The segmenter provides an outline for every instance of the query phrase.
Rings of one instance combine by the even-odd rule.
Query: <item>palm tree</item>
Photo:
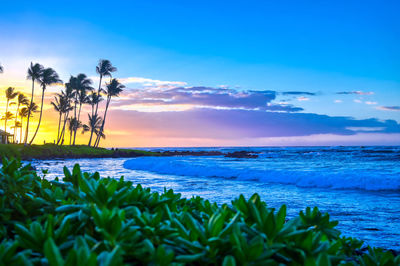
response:
[[[62,100],[62,96],[61,94],[57,94],[57,97],[54,97],[54,101],[51,102],[51,103],[56,111],[59,113],[58,129],[57,134],[57,141],[58,141],[60,133],[61,119],[63,112]]]
[[[92,91],[94,89],[91,87],[92,81],[84,74],[79,74],[76,78],[76,85],[75,89],[76,95],[76,103],[79,104],[78,115],[74,117],[76,118],[78,125],[80,122],[80,116],[82,105],[88,101],[87,93],[88,91]],[[75,128],[74,134],[73,145],[75,145],[77,128]]]
[[[96,136],[98,135],[101,127],[102,119],[98,116],[92,116],[89,114],[88,113],[88,118],[89,124],[87,125],[83,125],[83,127],[82,134],[83,134],[88,131],[93,132],[97,135]],[[89,145],[90,147],[91,140],[90,138],[88,146]]]
[[[2,65],[0,63],[0,73],[3,73],[4,71],[4,69]]]
[[[20,106],[23,105],[28,106],[29,102],[27,97],[23,94],[22,93],[18,93],[17,102],[17,108],[15,118],[15,124],[17,124],[17,122],[19,111]],[[14,134],[13,139],[15,143],[16,130],[14,130]]]
[[[16,96],[17,98],[18,92],[15,92],[15,89],[11,87],[10,87],[6,89],[5,93],[7,101],[6,102],[6,108],[5,122],[5,131],[7,131],[7,122],[9,119],[7,115],[8,112],[8,108],[10,104],[10,100],[13,100]],[[13,102],[11,102],[11,104],[16,104]]]
[[[60,132],[62,118],[63,114],[65,118],[66,113],[73,109],[72,108],[70,104],[70,102],[66,94],[62,90],[61,94],[57,94],[57,97],[54,97],[55,101],[51,102],[51,103],[56,111],[59,113],[59,118],[57,136],[57,145],[59,144],[63,132],[62,131]]]
[[[91,104],[91,116],[94,116],[94,109],[97,104],[103,100],[102,96],[97,93],[93,91],[92,92],[89,96],[88,94],[88,100],[87,102],[90,106]]]
[[[79,129],[82,128],[82,122],[79,121],[75,118],[69,118],[68,121],[68,128],[70,132],[70,140],[69,145],[71,145],[72,141],[72,134]]]
[[[28,72],[27,79],[33,80],[32,81],[32,88],[31,99],[30,103],[32,104],[33,103],[34,93],[34,89],[35,81],[39,81],[40,78],[42,74],[44,67],[38,63],[34,64],[31,62],[30,68],[28,68]],[[31,109],[29,109],[29,113],[27,117],[27,123],[24,140],[24,144],[26,144],[28,140],[29,128],[29,122],[31,115],[30,113]]]
[[[33,113],[35,113],[39,112],[39,107],[36,103],[32,102],[26,107],[27,108],[27,112],[26,117],[33,117]],[[26,127],[28,127],[28,121],[26,121]],[[24,138],[25,139],[27,138],[26,135],[25,134]],[[26,133],[27,132],[25,128],[25,133],[26,134]],[[23,108],[21,109],[24,109],[25,107]]]
[[[27,107],[23,107],[19,112],[19,116],[21,120],[20,124],[23,125],[23,119],[28,116],[29,110],[29,108]],[[22,143],[22,127],[21,125],[20,131],[20,138],[19,143]]]
[[[13,119],[14,117],[14,116],[11,112],[7,111],[3,117],[2,116],[1,120],[5,120],[5,123],[7,123],[7,121]]]
[[[73,83],[75,82],[75,78],[71,75],[69,82],[65,84],[65,92],[62,92],[66,100],[67,104],[66,109],[64,113],[63,124],[62,130],[61,131],[59,140],[57,142],[58,145],[61,140],[61,146],[64,142],[64,138],[66,129],[66,124],[69,119],[69,114],[71,110],[74,110],[74,107],[72,107],[72,102],[75,98],[75,92],[73,88]]]
[[[99,85],[97,94],[100,95],[101,95],[102,88],[101,90],[102,79],[103,77],[107,77],[107,76],[111,78],[112,76],[112,72],[118,71],[117,70],[117,68],[112,66],[111,62],[108,60],[104,59],[100,59],[98,64],[96,67],[96,71],[99,75],[100,79],[99,81]],[[99,101],[98,103],[97,101],[95,110],[94,115],[97,115],[98,113],[98,109]],[[92,138],[93,132],[92,130],[91,134],[91,138]]]
[[[103,134],[106,117],[109,105],[112,97],[118,97],[119,95],[122,91],[125,86],[118,81],[118,80],[114,78],[111,81],[106,87],[106,92],[105,90],[107,97],[106,108],[104,114],[103,121],[102,119],[102,124],[100,130],[100,135],[98,135],[95,143],[95,147],[98,147],[99,145],[101,135]]]
[[[40,112],[39,121],[35,132],[29,144],[30,145],[31,145],[35,138],[38,132],[41,122],[43,110],[44,92],[45,94],[46,87],[56,83],[62,83],[56,71],[51,68],[48,68],[44,69],[41,76],[40,77],[39,81],[42,87],[41,107]]]

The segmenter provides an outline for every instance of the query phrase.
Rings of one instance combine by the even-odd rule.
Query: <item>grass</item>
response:
[[[285,204],[277,210],[268,207],[256,193],[249,200],[240,195],[231,205],[224,204],[220,206],[199,197],[186,199],[171,190],[166,190],[160,194],[123,179],[101,178],[98,173],[82,173],[78,164],[71,171],[64,167],[64,176],[52,181],[47,180],[31,169],[29,165],[23,167],[17,159],[4,159],[0,173],[0,265],[82,265],[86,266],[99,265],[257,265],[400,265],[400,256],[395,257],[391,252],[369,246],[366,252],[361,251],[362,241],[342,236],[336,228],[338,222],[330,220],[329,214],[322,213],[316,208],[308,208],[292,219],[287,220]]]
[[[52,144],[38,145],[31,145],[25,146],[22,144],[0,144],[0,157],[5,156],[18,158],[26,160],[33,159],[42,159],[65,158],[87,158],[110,157],[125,157],[148,156],[155,156],[160,154],[141,150],[125,149],[119,149],[113,150],[102,148],[94,148],[83,145],[69,146],[61,146]]]

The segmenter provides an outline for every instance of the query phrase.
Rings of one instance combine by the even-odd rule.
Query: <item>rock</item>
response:
[[[247,151],[237,151],[233,152],[225,154],[225,157],[234,158],[258,158],[258,155]]]

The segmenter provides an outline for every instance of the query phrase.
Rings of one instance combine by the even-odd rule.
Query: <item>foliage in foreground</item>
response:
[[[65,167],[63,180],[49,181],[40,177],[27,166],[21,166],[20,161],[4,159],[0,175],[0,257],[1,265],[114,265],[129,264],[180,265],[184,264],[201,265],[205,264],[240,265],[276,265],[280,264],[297,265],[400,265],[400,256],[395,258],[390,252],[374,248],[363,254],[359,250],[363,242],[351,238],[339,237],[340,232],[335,229],[337,222],[329,220],[329,214],[323,214],[317,209],[307,209],[297,217],[287,221],[285,205],[278,210],[271,209],[255,194],[248,200],[241,196],[233,201],[231,206],[225,204],[221,206],[198,197],[186,200],[171,190],[158,194],[122,179],[100,178],[99,174],[81,173],[79,165],[75,165],[72,173]]]

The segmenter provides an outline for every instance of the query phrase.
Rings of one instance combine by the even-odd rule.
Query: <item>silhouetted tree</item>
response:
[[[102,91],[101,86],[102,82],[102,78],[107,76],[111,78],[112,76],[112,72],[118,71],[117,70],[117,68],[112,66],[111,62],[108,60],[104,59],[100,59],[98,64],[96,67],[96,71],[99,75],[100,79],[99,80],[99,85],[97,94],[100,96]],[[97,116],[98,114],[98,108],[99,102],[97,102],[94,114],[94,116]],[[91,132],[91,137],[89,138],[92,138],[93,132],[94,131]]]
[[[101,127],[102,121],[102,119],[98,116],[91,116],[89,113],[88,115],[88,125],[83,125],[82,135],[83,134],[88,131],[93,132],[94,132],[96,136],[98,135]],[[91,140],[90,138],[88,146],[89,145],[90,147]]]
[[[76,116],[75,117],[77,121],[77,125],[82,124],[80,123],[80,119],[81,109],[83,104],[87,103],[88,99],[87,95],[88,91],[92,91],[94,89],[91,87],[92,81],[84,74],[79,74],[76,78],[75,85],[74,90],[75,88],[76,98],[76,102],[78,105],[78,112]],[[76,133],[78,129],[79,128],[75,128],[74,130],[74,134],[73,145],[75,145],[76,139]]]
[[[28,106],[29,102],[28,98],[25,95],[21,93],[19,93],[17,99],[17,108],[15,118],[15,124],[17,124],[19,111],[20,109],[21,105]],[[17,130],[14,130],[14,132],[13,139],[15,143],[16,131]],[[21,123],[21,127],[22,129],[22,125]]]
[[[8,113],[9,113],[8,110],[9,105],[16,104],[13,102],[9,102],[12,100],[16,98],[18,94],[13,87],[8,87],[5,92],[6,100],[6,110],[4,118],[5,122],[5,131],[7,131],[7,121],[13,118],[9,118],[11,117]],[[13,117],[15,116],[11,116]]]
[[[35,81],[39,81],[40,78],[44,69],[42,65],[38,64],[39,63],[33,64],[32,61],[29,69],[28,67],[28,72],[27,79],[33,80],[32,81],[32,89],[30,105],[31,104],[33,103],[34,93],[34,89]],[[27,144],[28,140],[29,128],[30,119],[31,115],[30,112],[27,117],[27,123],[24,140],[24,144]],[[29,113],[31,110],[31,108],[29,108]]]
[[[100,133],[97,137],[95,144],[95,148],[99,146],[100,138],[101,138],[104,131],[105,122],[108,109],[110,102],[112,97],[118,97],[122,90],[126,87],[117,80],[117,79],[113,78],[109,84],[107,84],[105,92],[107,96],[106,104],[106,108],[104,114],[104,116],[102,120],[102,124],[100,129]]]
[[[52,85],[56,83],[62,83],[56,71],[51,68],[48,68],[44,69],[41,75],[39,80],[42,87],[42,91],[41,104],[40,114],[38,124],[35,132],[29,144],[31,145],[35,138],[38,132],[41,123],[43,110],[44,92],[45,94],[46,87]]]

